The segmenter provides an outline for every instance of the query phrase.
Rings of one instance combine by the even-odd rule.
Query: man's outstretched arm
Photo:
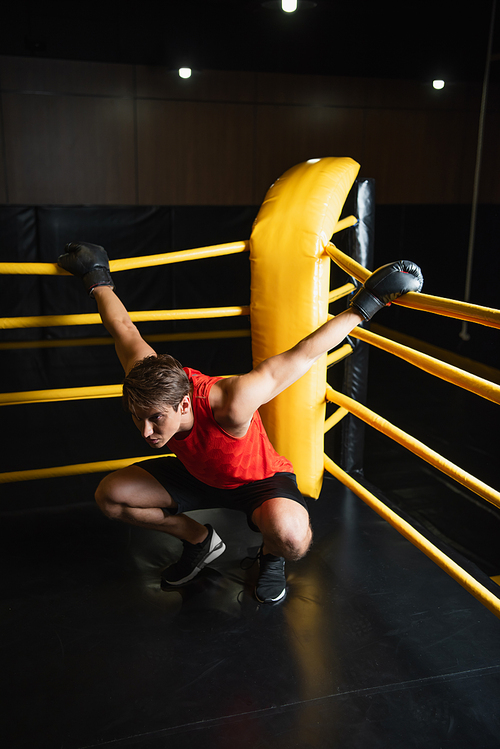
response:
[[[380,268],[369,277],[362,288],[352,298],[349,309],[328,321],[289,350],[265,360],[247,374],[223,381],[219,385],[221,396],[215,407],[217,421],[225,428],[235,433],[244,432],[254,412],[303,376],[322,355],[336,346],[362,321],[371,319],[375,312],[409,291],[421,291],[423,278],[419,267],[408,261],[397,261]]]
[[[338,345],[364,318],[357,310],[349,309],[330,320],[290,349],[265,360],[248,373],[219,381],[217,389],[213,388],[210,399],[216,421],[225,429],[235,436],[240,436],[245,433],[255,411],[262,405],[268,402],[302,377],[323,354]],[[217,392],[221,396],[216,400]]]
[[[130,371],[134,364],[147,356],[156,355],[154,349],[145,342],[130,317],[124,305],[114,293],[114,285],[110,274],[108,257],[104,249],[100,246],[88,243],[71,243],[65,246],[66,252],[58,258],[58,264],[73,274],[81,278],[89,295],[95,298],[103,324],[114,339],[117,354],[126,374]]]
[[[109,286],[99,286],[93,290],[93,295],[96,300],[99,313],[105,327],[114,339],[116,352],[126,375],[137,362],[148,356],[156,355],[154,349],[144,341],[137,328],[131,319],[124,305]]]

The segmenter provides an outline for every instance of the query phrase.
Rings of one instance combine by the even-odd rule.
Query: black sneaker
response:
[[[211,525],[205,525],[209,532],[207,537],[202,543],[196,544],[192,544],[183,540],[183,553],[178,561],[163,571],[162,576],[162,582],[172,586],[180,586],[192,580],[204,567],[217,558],[225,551],[226,546]]]
[[[260,567],[259,575],[255,589],[255,597],[261,603],[271,605],[275,605],[285,600],[287,593],[285,571],[285,558],[267,554],[262,554],[262,546],[259,550],[257,559]]]

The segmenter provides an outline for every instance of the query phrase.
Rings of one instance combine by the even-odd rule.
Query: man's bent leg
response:
[[[108,475],[100,483],[95,493],[96,502],[103,513],[113,519],[117,519],[135,525],[164,532],[177,538],[195,544],[203,542],[207,536],[207,528],[186,515],[169,515],[169,510],[175,510],[177,506],[168,492],[151,474],[136,465],[132,465]]]
[[[170,515],[168,511],[177,509],[177,505],[167,490],[150,474],[137,465],[133,465],[104,477],[96,492],[96,501],[103,513],[109,517],[150,529],[161,531],[180,539],[183,543],[183,553],[178,561],[162,572],[162,582],[170,586],[179,586],[190,581],[207,565],[223,553],[226,547],[214,529],[209,525],[202,525],[184,514]]]
[[[287,593],[285,571],[285,559],[292,560],[300,559],[307,551],[311,545],[312,537],[308,512],[303,506],[293,500],[282,498],[276,498],[265,502],[252,513],[252,521],[259,529],[263,536],[263,544],[258,554],[259,568],[259,575],[255,590],[255,596],[259,602],[270,605],[274,605],[284,601]]]

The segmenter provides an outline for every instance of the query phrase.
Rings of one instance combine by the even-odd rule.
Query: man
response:
[[[299,560],[310,547],[312,536],[306,502],[298,490],[292,466],[288,460],[275,452],[263,428],[258,409],[300,378],[327,351],[339,344],[356,325],[371,318],[376,311],[408,291],[420,291],[423,281],[420,269],[413,263],[401,261],[387,265],[374,272],[352,299],[349,308],[317,329],[291,349],[265,360],[247,374],[227,378],[209,377],[189,368],[184,368],[172,357],[157,354],[142,338],[123,304],[115,294],[107,255],[102,247],[87,243],[69,243],[59,259],[59,265],[82,279],[89,294],[95,299],[104,325],[114,339],[117,354],[125,372],[124,402],[142,436],[153,449],[166,448],[177,456],[142,462],[108,475],[97,488],[96,501],[105,515],[133,524],[167,533],[183,541],[183,552],[179,560],[162,572],[162,583],[172,586],[180,586],[194,579],[201,569],[223,553],[226,547],[213,527],[201,524],[184,513],[189,510],[219,507],[237,509],[246,513],[250,527],[261,532],[263,541],[259,553],[259,575],[254,594],[259,602],[272,605],[282,602],[286,596],[285,560]]]

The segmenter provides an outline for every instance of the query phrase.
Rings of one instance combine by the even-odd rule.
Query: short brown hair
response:
[[[123,384],[123,404],[126,410],[133,413],[139,408],[146,408],[165,405],[170,406],[177,411],[182,399],[191,392],[191,384],[181,364],[170,355],[165,354],[157,356],[149,356],[135,364],[125,378]]]

